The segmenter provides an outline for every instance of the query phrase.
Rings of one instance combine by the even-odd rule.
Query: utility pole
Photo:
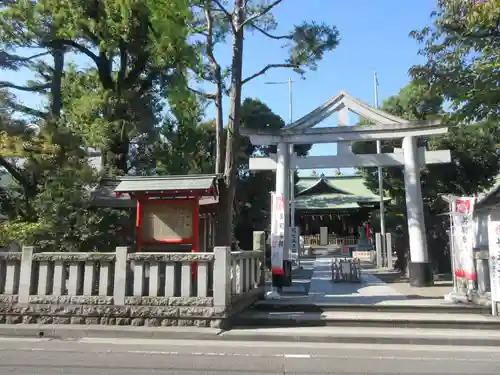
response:
[[[383,175],[383,169],[380,165],[378,168],[378,176],[379,194],[380,202],[379,200],[380,214],[380,225],[382,248],[382,254],[384,254],[384,249],[388,252],[393,250],[391,249],[385,249],[386,245],[386,235],[384,205]],[[376,71],[374,73],[374,82],[375,108],[378,109],[379,105],[378,85],[379,85]],[[381,140],[376,141],[377,154],[380,154],[382,152],[381,147]],[[392,257],[387,256],[388,260]],[[390,267],[393,265],[387,265]]]
[[[295,169],[291,167],[290,174],[290,225],[293,229],[295,226],[295,180],[294,175],[295,177]],[[289,97],[289,125],[291,125],[293,121],[293,107],[292,84],[293,82],[290,77],[288,81]],[[294,145],[290,143],[290,158],[293,159],[294,155]]]

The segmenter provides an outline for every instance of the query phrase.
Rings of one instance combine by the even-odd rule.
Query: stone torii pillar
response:
[[[283,195],[284,215],[284,223],[283,234],[284,238],[283,255],[283,267],[285,270],[285,276],[277,275],[273,275],[272,280],[273,291],[271,293],[272,298],[279,298],[279,294],[284,283],[285,279],[284,278],[289,274],[286,272],[290,256],[290,231],[289,227],[290,223],[290,204],[289,200],[290,196],[290,143],[280,142],[277,144],[276,173],[276,195]]]
[[[277,144],[277,157],[276,180],[276,195],[283,195],[284,207],[284,215],[285,219],[284,228],[284,239],[285,237],[283,260],[289,260],[289,231],[290,219],[289,200],[290,196],[289,192],[290,170],[290,148],[288,143],[281,142]]]
[[[404,177],[408,231],[410,251],[410,261],[409,265],[410,279],[410,285],[417,287],[432,285],[433,281],[432,265],[429,261],[424,215],[423,203],[421,190],[420,167],[417,150],[417,137],[411,136],[407,136],[403,138],[404,166]]]

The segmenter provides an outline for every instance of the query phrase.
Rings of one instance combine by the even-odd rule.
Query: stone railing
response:
[[[264,256],[261,251],[230,252],[228,247],[216,247],[213,253],[129,253],[128,247],[118,247],[114,253],[37,253],[35,247],[23,247],[22,253],[0,253],[0,323],[32,323],[146,325],[150,326],[169,325],[219,326],[234,313],[246,307],[262,296],[264,291],[262,271]]]
[[[264,275],[261,265],[263,254],[259,251],[240,251],[231,253],[231,270],[230,274],[231,284],[231,298],[233,302],[241,300],[241,298],[246,298],[248,293],[254,294],[260,292],[259,286],[263,285]]]
[[[5,252],[0,252],[0,295],[17,295],[19,288],[19,278],[22,255],[21,253]]]

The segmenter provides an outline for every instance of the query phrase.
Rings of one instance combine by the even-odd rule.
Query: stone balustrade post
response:
[[[259,281],[259,286],[264,286],[265,284],[266,259],[266,236],[264,231],[253,231],[253,250],[262,251],[261,265],[259,271],[260,278]]]
[[[127,273],[127,256],[130,248],[121,246],[116,248],[116,255],[114,275],[114,286],[113,297],[115,305],[125,305],[125,299],[127,280],[126,281]]]
[[[18,299],[19,303],[29,303],[29,299],[31,290],[32,276],[33,254],[35,251],[35,247],[31,246],[22,246],[22,253],[20,269],[19,290],[18,295]]]
[[[375,236],[376,259],[376,264],[377,268],[382,268],[384,264],[383,261],[383,254],[384,256],[383,249],[383,238],[380,233],[376,233]]]
[[[230,271],[231,261],[231,251],[230,247],[214,247],[214,256],[213,285],[214,307],[222,308],[226,308],[230,305],[231,287]]]
[[[386,233],[385,236],[386,236],[385,243],[386,258],[387,266],[389,269],[393,269],[393,256],[392,251],[393,241],[392,233]]]

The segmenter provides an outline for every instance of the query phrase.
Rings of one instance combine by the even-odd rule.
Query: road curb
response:
[[[452,335],[448,337],[438,336],[434,337],[424,336],[409,332],[407,337],[399,335],[393,336],[389,333],[371,334],[372,335],[338,333],[330,334],[326,332],[322,334],[294,333],[292,331],[284,333],[240,331],[224,331],[206,328],[193,328],[189,329],[157,327],[108,327],[80,326],[76,327],[47,325],[33,326],[11,325],[13,326],[0,326],[0,338],[41,338],[68,341],[77,341],[81,339],[146,339],[169,340],[219,341],[246,342],[285,342],[308,343],[355,344],[373,344],[412,345],[461,346],[475,346],[496,347],[500,346],[500,337],[482,337],[480,332],[477,337],[469,334],[462,338]]]
[[[260,334],[233,334],[229,331],[226,333],[222,333],[218,338],[228,341],[265,342],[287,342],[310,343],[350,344],[373,344],[388,345],[386,344],[399,345],[454,346],[479,346],[496,347],[500,346],[500,338],[491,339],[485,338],[466,338],[462,339],[450,338],[408,337],[370,336],[372,337],[362,336],[339,336],[299,335],[282,335]]]
[[[415,320],[397,320],[392,321],[388,320],[366,319],[353,320],[341,319],[286,319],[280,318],[276,319],[238,318],[233,321],[232,328],[237,329],[272,328],[318,327],[342,327],[375,328],[402,328],[425,329],[450,329],[473,330],[481,330],[485,331],[489,330],[500,331],[500,322],[485,322],[465,321],[461,322],[447,321]]]
[[[0,337],[39,338],[44,338],[64,340],[77,340],[83,338],[125,338],[129,339],[140,338],[172,340],[215,340],[223,330],[218,329],[204,328],[196,328],[186,327],[186,329],[178,327],[135,327],[99,326],[83,325],[77,326],[55,325],[0,325]]]
[[[358,312],[362,311],[381,312],[385,312],[418,313],[422,312],[437,313],[450,313],[473,314],[490,314],[491,308],[487,306],[467,305],[466,304],[449,306],[443,305],[398,305],[394,304],[382,305],[374,305],[332,304],[301,304],[295,305],[280,303],[274,303],[271,301],[257,303],[252,306],[251,310],[266,312],[295,312],[299,311],[305,313],[323,311],[321,312],[335,311]]]

